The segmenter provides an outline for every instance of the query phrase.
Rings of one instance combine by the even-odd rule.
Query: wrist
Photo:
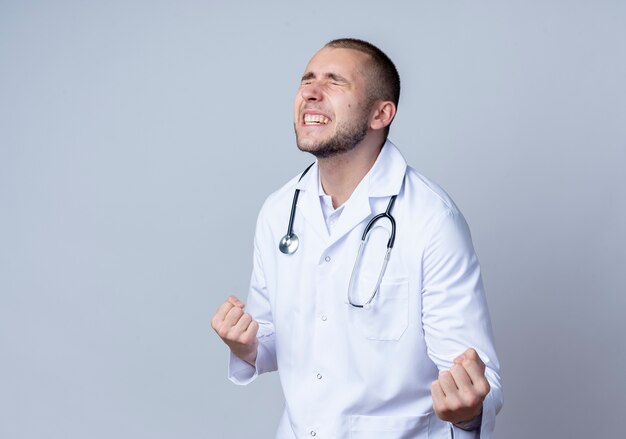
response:
[[[240,357],[242,360],[246,362],[252,366],[255,366],[257,354],[256,349],[254,352],[250,353],[247,355]]]
[[[474,431],[479,429],[482,423],[482,405],[479,414],[472,418],[468,420],[456,422],[452,423],[457,427],[466,431]]]
[[[244,347],[240,346],[231,347],[231,352],[239,358],[252,366],[255,366],[257,356],[258,348],[258,339],[256,339],[252,347],[248,346]]]

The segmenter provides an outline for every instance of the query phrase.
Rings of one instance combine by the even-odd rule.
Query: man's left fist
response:
[[[485,376],[485,365],[474,349],[470,348],[455,359],[453,364],[449,371],[440,372],[439,379],[432,382],[431,389],[434,410],[438,417],[445,421],[453,423],[460,423],[474,419],[481,414],[483,402],[490,390],[490,386]]]

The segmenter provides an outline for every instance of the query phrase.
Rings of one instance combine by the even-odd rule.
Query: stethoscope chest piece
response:
[[[361,239],[361,243],[350,278],[347,294],[347,298],[346,302],[354,307],[359,308],[369,309],[374,298],[377,294],[388,263],[391,251],[394,245],[396,230],[395,218],[390,214],[397,196],[398,195],[392,195],[388,204],[386,211],[374,216],[366,226]],[[365,244],[368,240],[370,230],[375,226],[376,222],[384,218],[388,220],[391,225],[391,233],[387,245],[387,249],[379,275],[373,291],[365,302],[356,302],[352,299],[357,279],[356,273],[360,263]],[[296,189],[293,197],[287,232],[279,241],[279,249],[283,254],[290,255],[295,253],[299,246],[299,238],[293,231],[294,220],[300,189]],[[313,164],[312,164],[301,174],[299,182],[305,174],[306,174]]]
[[[279,243],[279,250],[284,254],[289,255],[294,254],[297,250],[299,246],[299,239],[293,231],[293,226],[295,213],[300,190],[296,189],[294,193],[288,225],[287,232],[281,239]],[[301,175],[299,181],[301,180],[303,176],[307,173],[314,163],[310,164]]]
[[[279,248],[282,253],[289,255],[295,253],[298,248],[299,244],[299,240],[296,234],[292,232],[291,234],[287,234],[283,236],[279,243]]]

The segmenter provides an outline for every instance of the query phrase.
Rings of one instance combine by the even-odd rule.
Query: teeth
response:
[[[317,125],[324,124],[322,125],[328,124],[330,120],[326,117],[322,115],[316,114],[315,115],[311,114],[305,114],[304,119],[305,126],[306,125]]]

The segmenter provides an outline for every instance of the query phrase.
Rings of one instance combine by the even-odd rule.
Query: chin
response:
[[[304,151],[310,152],[318,149],[320,145],[325,142],[322,140],[313,139],[306,137],[296,135],[296,141],[298,148]]]
[[[317,145],[306,142],[297,142],[298,149],[304,152],[308,152],[314,154],[317,149]]]

